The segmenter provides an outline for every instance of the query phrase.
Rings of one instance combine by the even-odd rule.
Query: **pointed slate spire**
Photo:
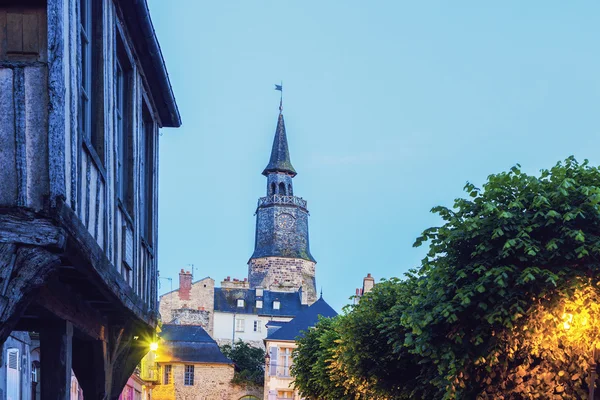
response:
[[[291,163],[283,115],[280,111],[278,119],[277,127],[274,140],[270,159],[269,163],[262,173],[262,174],[266,176],[270,173],[277,172],[283,172],[289,174],[293,177],[297,175],[295,170]]]

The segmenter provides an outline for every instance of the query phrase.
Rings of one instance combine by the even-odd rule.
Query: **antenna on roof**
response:
[[[191,267],[191,268],[192,282],[194,278],[194,264],[189,264],[187,265]]]
[[[321,286],[320,297],[321,300],[323,297],[323,290]]]

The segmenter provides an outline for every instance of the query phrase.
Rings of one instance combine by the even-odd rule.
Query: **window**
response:
[[[237,302],[237,307],[244,307],[244,300],[242,299],[238,299]]]
[[[259,320],[255,320],[254,323],[254,331],[257,332],[262,332],[261,321]]]
[[[187,386],[193,386],[194,384],[194,365],[185,365],[184,381],[184,385]]]
[[[281,195],[285,195],[286,193],[286,187],[284,183],[282,182],[280,182],[279,185],[279,194]]]
[[[28,1],[18,0],[6,1],[0,1],[1,9],[0,14],[0,30],[3,44],[0,48],[0,61],[17,62],[46,61],[47,33],[46,23],[47,19],[46,6],[46,1]]]
[[[96,17],[102,13],[98,8],[102,3],[95,0],[79,0],[80,30],[80,75],[79,116],[79,131],[85,142],[90,144],[100,161],[104,162],[104,142],[103,129],[96,128],[103,123],[102,118],[94,119],[96,104],[100,105],[96,98],[101,92],[98,87],[102,82],[102,74],[98,74],[98,67],[100,54],[96,49],[100,48],[97,38],[102,37],[96,33],[102,22]]]
[[[256,303],[256,308],[262,308],[263,306],[263,301],[261,300],[257,300]]]
[[[155,125],[148,108],[144,103],[141,124],[141,146],[140,153],[141,169],[140,192],[140,227],[142,236],[148,245],[152,245],[153,223],[153,210],[154,156],[154,141]]]
[[[133,216],[133,200],[132,196],[133,188],[132,147],[132,126],[131,122],[132,102],[131,78],[132,68],[125,46],[120,36],[117,34],[116,77],[116,85],[115,89],[116,97],[116,109],[117,163],[117,195],[126,212],[128,212],[130,217]]]
[[[263,295],[263,293],[264,289],[262,288],[256,288],[256,296],[258,297],[262,297]]]
[[[277,300],[276,299],[273,303],[273,309],[278,310],[280,309],[280,302]]]
[[[238,332],[244,332],[245,325],[245,321],[244,319],[236,318],[235,321],[235,331]]]
[[[172,370],[172,366],[170,365],[164,365],[163,372],[163,384],[170,384],[171,382]]]
[[[277,398],[278,399],[292,399],[292,394],[294,394],[290,391],[278,391]]]
[[[285,377],[289,377],[290,375],[291,353],[291,349],[289,348],[280,348],[279,351],[279,358],[278,362],[281,367],[278,372],[281,376]]]
[[[6,394],[8,399],[19,399],[20,395],[21,381],[20,383],[19,349],[13,348],[7,349],[7,354],[6,367],[7,365],[6,376],[7,379],[6,384]]]

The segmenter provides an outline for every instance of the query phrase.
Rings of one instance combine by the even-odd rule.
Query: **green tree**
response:
[[[319,353],[332,356],[326,359],[325,377],[344,389],[344,398],[355,399],[581,399],[587,396],[587,375],[591,346],[600,343],[600,169],[570,158],[535,177],[522,172],[519,165],[506,172],[489,176],[481,190],[470,184],[464,186],[469,198],[456,199],[453,208],[437,207],[433,209],[443,220],[441,226],[428,229],[416,240],[415,246],[429,243],[429,251],[417,270],[411,270],[404,281],[393,280],[376,285],[376,289],[332,323],[335,341],[320,340]],[[307,383],[298,378],[298,386]]]
[[[443,226],[426,230],[416,241],[416,247],[429,240],[430,249],[418,272],[412,274],[417,286],[409,308],[397,306],[397,316],[390,328],[406,332],[406,336],[390,337],[390,343],[395,346],[403,345],[420,358],[421,373],[438,391],[439,398],[498,398],[511,390],[509,377],[518,369],[542,365],[546,355],[510,351],[516,346],[528,347],[530,339],[539,334],[540,330],[560,332],[554,316],[562,314],[561,305],[584,287],[596,287],[600,253],[600,171],[586,162],[580,164],[572,157],[548,170],[542,170],[539,177],[527,175],[517,165],[508,172],[490,176],[482,191],[469,184],[464,187],[471,199],[456,199],[453,210],[443,207],[433,208],[444,220]],[[556,394],[566,398],[581,398],[580,378],[556,384]],[[552,315],[544,324],[532,323],[540,306]],[[538,372],[559,375],[564,365],[546,363],[547,370]],[[535,393],[536,380],[525,382]],[[583,353],[573,353],[569,357],[587,359]]]
[[[235,368],[234,379],[231,381],[236,384],[250,384],[259,386],[263,386],[264,376],[265,350],[254,347],[245,342],[240,339],[234,345],[226,344],[221,346],[221,350],[225,356],[229,358],[234,362]]]
[[[292,373],[295,378],[294,384],[304,398],[313,400],[320,399],[343,399],[346,391],[334,378],[331,372],[331,364],[333,360],[336,343],[339,337],[334,327],[336,319],[321,318],[317,324],[306,332],[297,340],[298,348],[294,350],[293,357]]]

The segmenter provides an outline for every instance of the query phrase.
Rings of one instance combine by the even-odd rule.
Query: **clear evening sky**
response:
[[[369,272],[377,279],[398,276],[418,265],[426,250],[411,248],[419,232],[440,222],[429,210],[435,205],[452,205],[467,180],[480,187],[489,174],[504,171],[519,162],[525,171],[535,173],[571,155],[600,164],[600,3],[596,1],[471,1],[237,0],[149,0],[149,6],[183,120],[181,129],[163,129],[160,144],[159,266],[161,277],[172,277],[175,288],[179,270],[194,263],[195,279],[210,276],[218,283],[227,276],[246,278],[247,262],[253,251],[256,201],[266,192],[266,179],[260,174],[268,161],[278,114],[279,96],[273,84],[284,81],[284,111],[292,162],[298,174],[294,181],[295,194],[309,201],[311,252],[317,260],[317,288],[338,312]],[[168,281],[161,280],[161,294],[170,288]]]

